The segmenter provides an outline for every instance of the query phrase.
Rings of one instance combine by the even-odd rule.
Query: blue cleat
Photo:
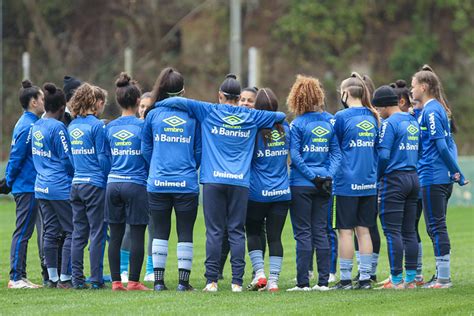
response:
[[[157,284],[155,285],[154,286],[154,291],[164,291],[168,290],[168,289],[165,284]]]

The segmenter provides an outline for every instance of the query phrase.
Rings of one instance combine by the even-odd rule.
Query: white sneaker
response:
[[[16,281],[10,280],[8,283],[8,288],[11,289],[33,289],[36,288],[31,286],[23,280],[20,280]]]
[[[264,288],[260,289],[260,291],[266,290],[270,292],[278,292],[279,290],[278,283],[274,281],[270,281],[266,284],[268,285]]]
[[[330,290],[328,286],[324,286],[314,285],[316,286],[312,287],[312,290],[315,291],[328,291]]]
[[[315,279],[315,275],[313,271],[309,270],[308,273],[309,280],[313,280]]]
[[[152,273],[148,273],[150,274],[146,274],[144,278],[144,281],[147,282],[154,281],[154,274]]]
[[[313,290],[309,287],[300,287],[296,286],[292,288],[286,290],[287,292],[302,291],[309,291]]]
[[[218,290],[218,286],[217,282],[210,282],[212,283],[208,283],[203,290],[203,292],[217,292]]]
[[[329,280],[328,281],[329,283],[336,282],[337,280],[336,274],[331,273],[329,276]]]
[[[128,277],[128,273],[127,271],[123,271],[121,274],[121,282],[124,283],[128,283],[129,281]]]
[[[38,285],[32,282],[26,278],[22,278],[22,280],[26,283],[32,288],[42,288],[42,286],[40,285]]]
[[[266,288],[267,283],[267,279],[264,273],[263,272],[261,273],[257,273],[251,283],[248,285],[247,290],[251,291],[255,291]]]
[[[238,293],[236,292],[242,292],[242,286],[237,284],[232,284],[231,286],[232,292]]]

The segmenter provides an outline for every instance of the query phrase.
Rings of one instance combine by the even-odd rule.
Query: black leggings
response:
[[[130,225],[130,235],[131,239],[130,254],[130,267],[129,280],[131,281],[138,282],[140,278],[140,274],[144,258],[144,244],[146,225]],[[114,224],[109,224],[110,230],[110,238],[108,252],[109,262],[112,280],[113,281],[121,281],[120,270],[120,251],[125,229],[126,223]]]
[[[171,219],[172,209],[175,208],[176,220],[176,225],[178,238],[178,242],[193,242],[193,230],[197,215],[198,201],[198,195],[196,194],[159,193],[149,193],[149,203],[151,218],[154,228],[153,233],[153,239],[169,240],[171,228]]]
[[[263,250],[261,237],[262,231],[262,226],[265,222],[266,233],[269,249],[269,255],[281,257],[283,256],[283,249],[281,240],[281,236],[286,219],[289,206],[289,201],[279,202],[262,203],[249,200],[248,205],[246,221],[246,229],[248,249],[249,252],[255,250]]]

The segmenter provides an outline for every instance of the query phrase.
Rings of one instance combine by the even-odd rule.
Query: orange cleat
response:
[[[404,284],[405,283],[401,282],[397,284],[392,283],[391,279],[389,282],[384,283],[381,287],[377,288],[378,290],[381,289],[394,289],[398,290],[405,289]]]
[[[121,281],[115,281],[113,282],[112,283],[112,291],[127,291],[127,290],[123,285]]]
[[[127,287],[127,290],[130,291],[150,291],[152,290],[146,287],[146,286],[139,282],[129,280]]]

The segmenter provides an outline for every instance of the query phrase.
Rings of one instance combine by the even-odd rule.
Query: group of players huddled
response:
[[[25,79],[19,93],[19,100],[24,112],[15,127],[5,179],[0,180],[0,194],[12,193],[16,203],[16,228],[12,238],[9,288],[39,288],[26,277],[26,249],[37,221],[41,229],[44,286],[49,288],[104,289],[103,260],[107,239],[112,291],[149,290],[139,279],[144,259],[145,230],[149,226],[150,270],[146,278],[154,280],[154,291],[166,291],[165,274],[173,208],[176,218],[179,291],[194,291],[189,281],[193,263],[193,231],[198,211],[200,183],[206,231],[205,291],[215,293],[229,249],[232,269],[231,291],[241,293],[245,266],[245,242],[254,272],[248,290],[277,291],[284,253],[281,237],[289,209],[296,247],[296,286],[286,291],[369,289],[375,286],[380,241],[377,224],[377,214],[387,240],[390,274],[388,279],[379,283],[380,289],[447,288],[452,286],[450,275],[450,245],[446,223],[447,206],[454,182],[464,186],[467,182],[458,166],[452,114],[439,78],[428,65],[413,75],[410,90],[403,79],[376,89],[369,77],[353,73],[340,84],[340,100],[344,108],[333,115],[325,111],[325,93],[318,79],[298,74],[287,99],[288,110],[294,118],[289,125],[273,90],[266,88],[242,88],[235,75],[227,75],[218,92],[218,104],[184,98],[184,77],[172,67],[162,70],[151,93],[142,94],[138,83],[122,72],[116,81],[116,100],[123,114],[110,122],[99,119],[107,102],[107,92],[100,87],[66,76],[63,90],[50,82],[40,88]],[[429,282],[424,282],[421,270],[421,246],[418,225],[422,212],[433,244],[437,273]],[[125,242],[129,252],[129,280],[123,280],[121,261]],[[89,244],[90,279],[84,277],[84,249]],[[310,287],[315,252],[318,276],[316,285]],[[356,250],[358,275],[352,280],[354,245]],[[265,274],[264,263],[266,244],[268,248],[269,272]],[[340,274],[338,283],[335,276],[338,257]]]

